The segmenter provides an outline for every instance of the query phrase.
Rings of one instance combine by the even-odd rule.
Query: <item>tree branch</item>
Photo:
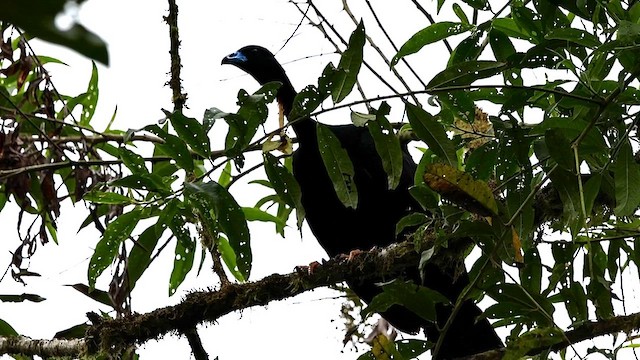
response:
[[[284,275],[274,274],[258,281],[239,284],[229,284],[216,291],[199,291],[188,294],[180,304],[158,309],[148,313],[129,316],[120,319],[102,320],[89,328],[85,339],[69,340],[34,340],[23,337],[0,337],[0,354],[19,353],[26,355],[57,356],[77,356],[81,354],[94,354],[105,350],[112,354],[117,350],[126,350],[128,346],[141,343],[174,331],[185,333],[192,331],[199,323],[212,322],[229,313],[255,306],[263,306],[272,301],[286,299],[316,288],[330,285],[352,279],[390,279],[396,277],[406,269],[416,266],[420,257],[411,243],[406,242],[381,249],[374,249],[348,261],[332,259],[316,268],[312,275],[302,271]],[[640,312],[632,315],[585,323],[565,333],[566,337],[560,337],[555,345],[536,348],[530,351],[529,355],[538,354],[549,349],[556,351],[575,343],[603,335],[632,331],[640,328]],[[505,353],[504,348],[475,355],[465,358],[469,360],[490,359],[501,359]]]
[[[11,354],[38,355],[46,358],[49,357],[78,356],[83,353],[85,347],[85,343],[84,339],[78,339],[68,340],[64,339],[42,340],[32,339],[22,336],[12,336],[10,337],[0,336],[0,354]]]

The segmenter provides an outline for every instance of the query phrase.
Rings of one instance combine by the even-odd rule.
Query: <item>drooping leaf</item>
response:
[[[342,146],[339,140],[329,128],[319,123],[316,124],[318,145],[322,159],[337,195],[340,201],[347,207],[356,208],[358,204],[358,194],[356,185],[353,179],[355,173],[353,165],[346,150]]]
[[[94,289],[96,280],[115,258],[120,245],[131,233],[136,226],[138,222],[142,217],[142,209],[136,208],[131,211],[123,214],[119,216],[107,226],[103,235],[96,246],[94,253],[89,263],[88,272],[89,289]]]
[[[142,275],[146,270],[150,264],[152,253],[171,219],[175,216],[178,200],[172,199],[161,211],[157,223],[150,226],[138,236],[134,246],[131,250],[127,262],[127,272],[130,290],[134,289],[137,282]]]
[[[223,236],[219,236],[217,240],[217,248],[220,253],[224,263],[234,277],[239,281],[243,282],[247,280],[244,276],[239,270],[236,261],[237,257],[235,252],[231,246],[228,240]]]
[[[264,154],[265,162],[265,171],[271,183],[271,185],[282,201],[291,207],[296,209],[297,221],[298,228],[301,228],[305,215],[304,209],[301,202],[302,197],[300,187],[293,175],[288,170],[288,169],[281,165],[273,155],[267,153]]]
[[[418,137],[426,143],[430,150],[448,164],[455,166],[457,165],[457,158],[455,148],[452,142],[448,137],[443,126],[430,114],[421,108],[417,106],[407,103],[406,108],[407,115],[413,131],[418,135]]]
[[[199,212],[203,214],[212,210],[214,215],[218,230],[226,234],[229,240],[229,244],[235,252],[237,265],[244,278],[248,279],[250,274],[252,254],[251,252],[249,231],[244,213],[236,201],[224,187],[215,182],[211,181],[206,183],[202,182],[185,184],[185,194],[189,201]]]
[[[191,236],[184,218],[180,215],[176,213],[169,221],[168,226],[177,240],[175,250],[175,254],[172,272],[170,276],[169,287],[169,296],[173,295],[179,286],[182,283],[193,266],[195,254],[196,242]]]
[[[92,61],[92,74],[86,93],[86,98],[82,101],[83,109],[81,117],[80,125],[89,126],[91,120],[95,112],[96,107],[98,100],[99,95],[98,80],[98,71],[96,65]]]
[[[628,216],[634,213],[640,203],[640,188],[636,185],[640,183],[640,166],[635,162],[629,141],[626,139],[620,148],[618,155],[614,162],[614,172],[615,188],[616,206],[614,210],[617,216]]]
[[[545,142],[550,155],[557,164],[566,170],[571,171],[575,170],[575,165],[574,154],[571,148],[571,142],[564,132],[557,128],[545,131]]]
[[[351,92],[357,80],[357,76],[363,61],[363,49],[365,42],[365,30],[362,20],[357,26],[350,38],[347,49],[343,52],[337,69],[343,70],[333,79],[334,83],[332,87],[332,98],[335,104],[341,101]]]
[[[389,189],[394,189],[398,186],[402,174],[403,164],[403,155],[399,139],[386,117],[389,114],[390,108],[386,102],[383,102],[377,112],[375,121],[368,121],[367,126],[372,136],[376,150],[382,161],[383,167],[387,176]]]

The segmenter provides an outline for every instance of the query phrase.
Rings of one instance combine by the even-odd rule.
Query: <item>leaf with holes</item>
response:
[[[368,121],[367,126],[374,141],[375,148],[382,161],[383,167],[387,175],[388,183],[387,185],[389,189],[395,189],[399,184],[403,168],[403,155],[399,139],[386,117],[389,113],[390,108],[386,102],[383,102],[376,114],[375,121]]]
[[[353,179],[355,173],[353,165],[346,150],[342,146],[339,140],[327,126],[317,123],[317,137],[320,153],[324,164],[339,199],[346,207],[356,208],[358,204],[358,194],[356,185]]]
[[[363,61],[363,49],[365,42],[365,32],[363,22],[361,21],[350,37],[347,48],[343,53],[339,62],[338,69],[343,71],[337,73],[336,77],[333,79],[334,83],[331,89],[332,97],[335,104],[341,101],[351,92],[357,80],[357,76]]]
[[[108,225],[102,237],[98,243],[90,260],[88,270],[88,282],[91,289],[95,289],[95,283],[98,277],[113,261],[120,245],[131,233],[136,226],[138,222],[142,217],[142,211],[139,207],[118,217]]]
[[[205,127],[196,120],[196,119],[184,116],[181,112],[177,111],[170,115],[170,120],[172,125],[179,137],[189,145],[193,151],[204,158],[208,158],[210,155],[210,144]]]
[[[195,253],[196,244],[195,240],[191,237],[184,218],[180,215],[176,213],[168,222],[168,226],[177,240],[175,250],[174,264],[169,283],[169,296],[173,295],[176,291],[178,287],[184,280],[186,276],[193,266]]]
[[[194,167],[193,157],[189,150],[185,141],[179,137],[169,133],[163,128],[161,128],[157,125],[148,125],[144,129],[156,135],[164,140],[164,143],[158,144],[155,145],[156,149],[175,160],[175,164],[189,172],[193,171]],[[154,168],[159,166],[154,164]]]
[[[616,206],[614,210],[617,216],[628,216],[634,213],[640,203],[640,190],[637,185],[640,184],[640,166],[635,162],[631,147],[628,140],[625,140],[619,151],[614,163],[614,174],[615,188]]]
[[[431,151],[439,157],[449,165],[456,166],[458,161],[457,159],[455,146],[453,144],[452,140],[449,139],[443,126],[430,114],[421,108],[417,106],[407,103],[406,108],[407,115],[413,131],[417,134],[419,138],[425,142]]]
[[[401,58],[417,52],[427,45],[470,30],[473,28],[473,25],[461,23],[449,22],[440,22],[431,25],[414,34],[408,41],[403,44],[397,54],[393,58],[391,62],[391,66],[395,66]]]
[[[436,192],[457,205],[473,213],[483,216],[492,216],[497,215],[498,211],[497,204],[491,190],[486,182],[474,179],[468,174],[448,165],[440,163],[428,165],[424,177],[425,183]]]
[[[98,71],[96,65],[92,61],[92,75],[89,83],[84,101],[82,101],[83,109],[81,116],[80,125],[84,126],[88,126],[95,112],[96,107],[98,100],[99,95],[98,80]]]
[[[270,182],[270,184],[276,192],[279,198],[285,203],[291,207],[296,209],[297,223],[298,229],[300,229],[305,216],[305,212],[301,202],[302,196],[300,187],[294,176],[289,171],[286,167],[282,166],[273,155],[266,153],[264,156],[265,171]]]

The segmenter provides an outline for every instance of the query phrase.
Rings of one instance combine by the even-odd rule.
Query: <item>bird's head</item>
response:
[[[261,85],[273,81],[278,81],[283,83],[288,83],[289,81],[282,67],[277,61],[272,53],[267,49],[263,47],[255,45],[250,45],[244,47],[233,53],[228,55],[222,59],[222,64],[230,64],[239,68],[254,77]]]

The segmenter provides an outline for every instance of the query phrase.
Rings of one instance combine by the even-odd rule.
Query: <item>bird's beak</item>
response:
[[[245,55],[240,52],[235,52],[231,54],[230,54],[223,58],[221,64],[227,64],[238,65],[247,61],[247,59]]]

